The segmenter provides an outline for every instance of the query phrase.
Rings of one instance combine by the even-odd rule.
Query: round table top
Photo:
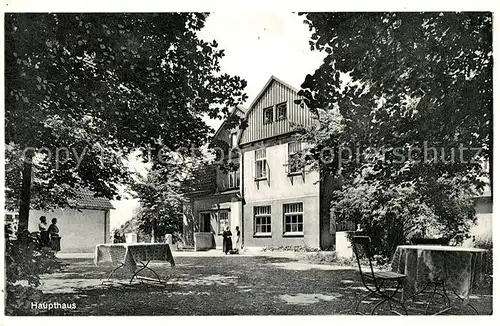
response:
[[[441,251],[465,252],[487,252],[487,250],[486,249],[476,248],[458,247],[454,246],[432,245],[400,245],[396,248],[407,249],[420,250]]]

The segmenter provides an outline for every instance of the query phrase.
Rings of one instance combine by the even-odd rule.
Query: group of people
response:
[[[38,226],[40,234],[40,243],[42,247],[49,247],[55,251],[61,251],[60,242],[59,229],[56,224],[57,224],[57,219],[53,218],[50,225],[48,225],[47,220],[45,216],[40,216],[40,222]]]
[[[230,254],[235,254],[239,253],[240,239],[240,234],[241,234],[238,226],[236,226],[236,236],[235,247],[233,250],[232,236],[232,232],[231,232],[229,227],[226,227],[226,231],[225,229],[222,234],[223,238],[223,251],[225,254],[232,253]]]

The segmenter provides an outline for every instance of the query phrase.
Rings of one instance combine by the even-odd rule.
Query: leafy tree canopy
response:
[[[146,176],[138,176],[132,186],[132,190],[140,201],[140,207],[134,218],[139,230],[146,234],[154,233],[156,240],[160,239],[168,233],[173,234],[173,233],[182,231],[183,215],[183,204],[186,199],[183,194],[187,179],[191,178],[193,170],[199,167],[200,163],[198,155],[191,156],[183,155],[176,153],[170,153],[168,161],[161,167],[157,167],[148,171]]]
[[[6,143],[23,156],[28,147],[35,153],[40,181],[34,188],[47,193],[58,186],[69,190],[61,192],[58,196],[71,196],[70,189],[81,186],[91,189],[98,195],[111,198],[117,194],[116,183],[130,181],[129,174],[123,163],[124,155],[136,149],[149,153],[155,163],[164,145],[170,151],[183,147],[198,147],[205,143],[211,130],[203,120],[204,116],[221,119],[233,108],[245,100],[247,96],[242,92],[247,83],[238,77],[221,73],[219,63],[224,54],[215,41],[209,43],[198,38],[197,33],[204,25],[206,14],[196,13],[142,14],[95,14],[91,13],[55,14],[7,14],[5,18],[5,117]],[[11,171],[13,176],[7,186],[15,194],[19,193],[20,168],[13,165]],[[14,153],[10,162],[16,162]]]
[[[492,159],[492,19],[490,13],[305,13],[304,17],[312,32],[311,48],[327,52],[323,63],[315,73],[306,77],[300,94],[321,122],[307,138],[318,146],[312,151],[318,157],[322,148],[335,148],[337,155],[331,159],[337,163],[322,167],[336,173],[340,162],[339,148],[349,148],[354,156],[349,158],[349,151],[344,152],[343,170],[348,174],[359,167],[359,160],[353,159],[357,148],[364,150],[370,147],[378,150],[365,155],[370,161],[371,177],[391,184],[425,179],[434,180],[444,175],[463,177],[463,182],[483,186],[480,177],[483,167],[472,158]],[[463,154],[463,162],[458,158],[461,145]],[[424,146],[430,147],[426,161]],[[432,160],[434,153],[436,148],[438,160]],[[472,148],[483,149],[480,153]]]
[[[326,174],[340,176],[343,181],[343,188],[333,192],[332,211],[339,220],[356,219],[370,234],[383,241],[377,246],[381,252],[388,254],[409,235],[419,233],[428,236],[431,230],[447,236],[466,231],[474,217],[473,203],[469,198],[485,186],[483,161],[490,160],[490,180],[492,175],[492,16],[488,13],[304,13],[305,22],[313,33],[310,42],[311,48],[327,53],[324,61],[313,75],[307,75],[299,93],[318,120],[318,124],[304,130],[304,139],[314,145],[309,150],[314,163]]]

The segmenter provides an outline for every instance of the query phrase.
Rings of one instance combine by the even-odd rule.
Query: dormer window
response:
[[[287,103],[285,102],[277,105],[276,106],[276,121],[285,120],[287,119]]]
[[[273,114],[274,112],[273,107],[267,107],[269,108],[265,108],[263,112],[263,123],[265,124],[272,123],[273,121]]]

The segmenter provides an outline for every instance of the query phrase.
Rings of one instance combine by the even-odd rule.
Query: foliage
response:
[[[486,249],[487,251],[483,256],[483,262],[484,272],[487,276],[488,278],[493,276],[493,242],[491,237],[489,238],[482,238],[475,241],[474,240],[473,246],[476,248]]]
[[[33,243],[29,243],[21,238],[13,240],[8,232],[6,234],[5,260],[6,290],[6,302],[5,313],[8,315],[24,315],[37,313],[31,309],[31,302],[40,302],[43,294],[40,290],[36,289],[40,284],[40,275],[60,271],[64,265],[61,261],[57,259],[52,251],[47,248],[37,248]]]
[[[311,48],[327,52],[323,63],[315,73],[306,77],[299,94],[321,123],[309,137],[316,145],[316,150],[326,147],[365,150],[371,146],[379,151],[379,155],[367,154],[365,159],[372,159],[373,177],[391,184],[420,179],[424,182],[446,175],[462,177],[464,185],[472,183],[480,188],[484,184],[477,178],[482,172],[481,163],[470,161],[474,158],[490,159],[492,135],[492,18],[488,13],[309,13],[304,16],[312,31]],[[342,163],[342,170],[348,173],[358,168],[359,160],[351,159]],[[438,150],[438,160],[430,149],[425,157],[424,146]],[[323,167],[334,173],[338,171],[338,164]],[[462,161],[457,157],[461,145],[465,147]],[[479,155],[472,148],[484,149]],[[455,148],[455,159],[451,156]]]
[[[140,201],[140,207],[135,218],[135,222],[139,230],[148,235],[154,234],[156,240],[160,240],[167,234],[172,234],[182,231],[183,219],[183,203],[185,199],[183,193],[186,179],[190,178],[192,170],[198,166],[198,161],[197,157],[184,156],[178,153],[169,153],[161,165],[157,164],[156,168],[150,169],[145,177],[138,176],[135,183],[132,186],[132,190]]]
[[[34,184],[34,193],[46,194],[40,202],[55,200],[55,205],[64,205],[65,197],[71,197],[71,189],[81,186],[89,189],[101,197],[114,198],[118,193],[117,184],[131,181],[129,172],[123,164],[124,155],[138,148],[155,160],[165,145],[172,151],[182,147],[198,147],[205,143],[211,128],[204,122],[203,117],[222,118],[234,107],[246,99],[243,89],[247,83],[238,77],[220,73],[219,63],[224,54],[215,41],[209,43],[199,39],[196,34],[204,25],[206,14],[197,13],[138,14],[53,13],[49,14],[6,14],[5,19],[5,141],[21,152],[28,148],[41,153],[37,157],[37,180]],[[17,202],[21,185],[20,171],[9,168],[8,195]],[[20,167],[20,159],[7,161],[14,167]],[[68,154],[61,160],[56,154],[58,149],[65,149],[62,154]],[[27,212],[19,219],[27,221]],[[31,183],[23,182],[25,188]]]
[[[341,190],[335,191],[332,206],[339,219],[356,219],[369,234],[380,241],[376,246],[380,253],[388,254],[412,232],[426,233],[432,230],[446,233],[467,232],[469,223],[474,214],[472,203],[466,198],[481,191],[485,185],[482,161],[491,160],[492,122],[492,21],[490,13],[304,13],[304,17],[312,32],[311,49],[327,52],[323,64],[311,75],[307,75],[299,94],[318,121],[317,125],[302,130],[304,140],[312,144],[308,156],[323,174],[337,176],[344,184]]]
[[[282,251],[303,252],[315,252],[319,251],[319,249],[310,247],[306,245],[288,245],[286,246],[266,246],[262,248],[263,253],[264,252],[269,251],[269,252],[278,251]]]
[[[460,188],[452,184],[444,185],[448,180],[439,179],[432,187],[427,183],[423,189],[420,185],[395,185],[390,188],[384,186],[383,182],[375,181],[368,182],[360,177],[341,189],[334,191],[332,203],[332,213],[340,220],[355,220],[356,224],[360,224],[364,232],[372,237],[374,252],[382,254],[387,257],[391,257],[398,244],[407,243],[411,237],[446,237],[451,238],[457,234],[466,234],[475,218],[474,202],[470,199],[466,199]]]
[[[309,263],[316,264],[326,264],[330,265],[331,264],[343,266],[355,266],[356,262],[353,258],[341,257],[337,256],[337,251],[319,251],[315,252],[306,252],[301,259]]]

